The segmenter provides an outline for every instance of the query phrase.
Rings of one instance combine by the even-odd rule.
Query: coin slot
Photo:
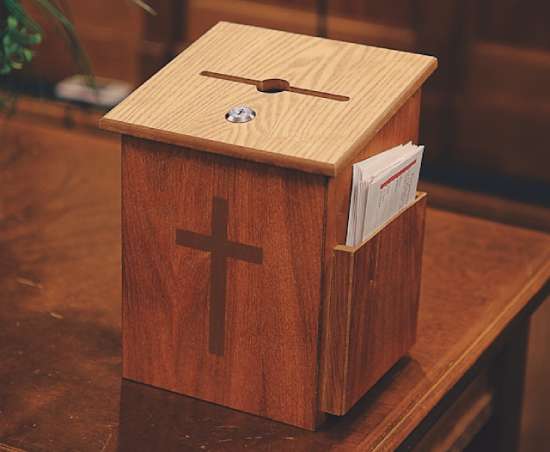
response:
[[[274,94],[272,93],[288,92],[339,101],[349,101],[350,97],[341,95],[319,91],[296,87],[291,85],[287,80],[281,79],[274,79],[256,80],[232,75],[219,73],[208,71],[202,71],[200,75],[212,78],[246,84],[255,86],[258,91],[265,93]]]

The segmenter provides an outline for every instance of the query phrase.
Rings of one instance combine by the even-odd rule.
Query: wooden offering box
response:
[[[123,349],[123,377],[309,429],[318,427],[327,413],[342,415],[414,344],[420,281],[425,201],[424,194],[364,243],[353,248],[343,246],[346,233],[353,163],[402,143],[417,142],[421,86],[436,67],[436,60],[431,57],[227,23],[219,23],[102,119],[102,128],[122,133]],[[257,114],[250,122],[234,123],[225,118],[230,108],[245,105]],[[235,118],[246,116],[247,110],[238,110]]]

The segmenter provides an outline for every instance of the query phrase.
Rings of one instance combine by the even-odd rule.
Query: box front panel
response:
[[[321,294],[321,267],[325,201],[325,179],[320,176],[192,151],[158,143],[124,137],[123,142],[123,251],[124,296],[123,311],[124,377],[307,428],[315,427],[317,412],[318,325]]]

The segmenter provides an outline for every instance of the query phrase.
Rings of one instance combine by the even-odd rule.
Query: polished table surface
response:
[[[121,298],[120,245],[120,162],[117,140],[38,126],[31,130],[16,120],[1,129],[0,144],[0,450],[77,450],[81,451],[140,450],[351,450],[393,449],[407,437],[477,361],[503,331],[547,289],[550,272],[550,236],[434,209],[428,211],[417,345],[344,418],[331,418],[321,432],[309,432],[121,379],[120,308]]]

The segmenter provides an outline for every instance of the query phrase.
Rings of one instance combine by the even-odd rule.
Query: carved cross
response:
[[[263,259],[263,252],[261,248],[232,241],[227,239],[228,212],[228,201],[222,198],[214,197],[213,201],[211,235],[209,236],[185,230],[176,229],[176,245],[183,246],[204,251],[210,252],[210,286],[209,309],[209,352],[222,356],[224,352],[225,332],[225,317],[227,270],[227,259],[232,258],[256,264],[261,264]]]

